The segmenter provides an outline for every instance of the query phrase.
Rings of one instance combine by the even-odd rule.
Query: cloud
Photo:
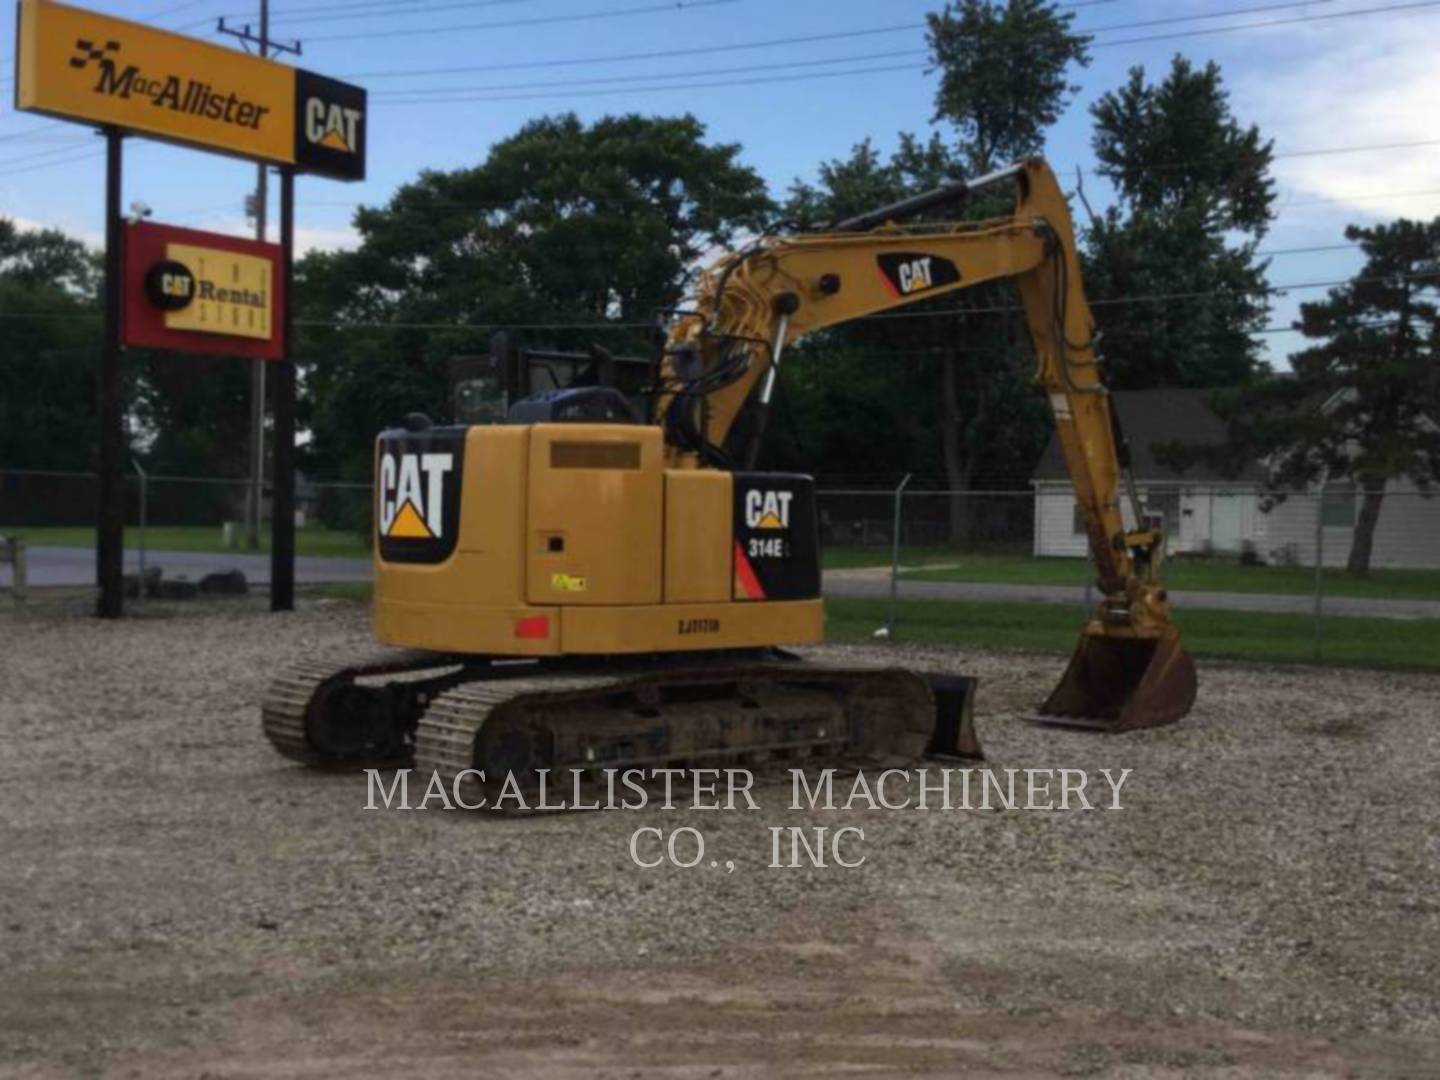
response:
[[[309,227],[301,225],[296,228],[296,250],[299,257],[312,250],[329,251],[356,249],[360,244],[360,235],[352,227]],[[199,220],[180,220],[162,222],[226,235],[248,237],[253,235],[253,226],[243,218],[214,216]],[[92,248],[101,249],[104,245],[104,232],[74,227],[62,223],[42,222],[19,216],[9,217],[21,231],[38,231],[50,228],[57,228]],[[272,240],[275,230],[272,225]]]
[[[1284,142],[1276,141],[1277,153],[1349,146],[1418,142],[1437,138],[1436,109],[1440,99],[1440,66],[1434,61],[1440,39],[1440,17],[1422,12],[1403,17],[1359,19],[1301,31],[1280,56],[1260,55],[1233,75],[1234,99],[1240,115],[1255,118],[1264,133],[1285,132]],[[1440,191],[1440,146],[1281,159],[1275,169],[1281,191],[1280,209],[1293,221],[1298,217],[1390,218],[1401,216],[1428,218],[1440,212],[1440,195],[1406,197],[1395,193]]]
[[[71,238],[80,240],[89,248],[103,248],[105,239],[103,232],[74,227],[50,222],[40,222],[25,217],[5,215],[23,232],[34,232],[49,229],[58,229]]]
[[[360,245],[360,235],[350,226],[312,227],[301,224],[296,227],[296,256],[302,256],[312,250],[328,251],[353,250]],[[166,220],[161,223],[171,224],[229,235],[247,237],[254,236],[254,226],[244,218],[224,214],[182,215],[175,221]],[[272,242],[277,239],[277,223],[272,219],[269,232]]]
[[[299,226],[296,230],[296,245],[297,253],[302,255],[312,250],[328,251],[345,250],[354,250],[360,246],[361,239],[356,230],[349,226],[324,228]]]

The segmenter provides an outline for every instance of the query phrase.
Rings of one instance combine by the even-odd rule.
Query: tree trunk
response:
[[[1364,577],[1369,573],[1373,548],[1374,534],[1384,498],[1385,479],[1367,477],[1362,482],[1363,497],[1354,533],[1352,546],[1347,565],[1347,572],[1353,576]]]
[[[953,351],[947,353],[942,362],[942,379],[940,413],[943,455],[948,487],[951,493],[948,498],[948,528],[950,544],[958,546],[965,541],[968,531],[968,511],[966,496],[955,493],[967,490],[970,475],[961,429],[961,418],[958,400],[958,373],[959,355]]]

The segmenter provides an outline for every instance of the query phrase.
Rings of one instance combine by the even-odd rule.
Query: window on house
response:
[[[1074,505],[1072,524],[1072,534],[1078,536],[1082,536],[1086,534],[1085,523],[1085,518],[1081,508],[1077,501]]]
[[[1141,499],[1146,518],[1146,524],[1160,527],[1168,538],[1178,535],[1180,518],[1180,492],[1176,490],[1153,490],[1142,493]]]
[[[1325,485],[1321,505],[1322,523],[1324,527],[1347,528],[1355,528],[1357,516],[1357,495],[1354,483],[1350,480],[1331,481]]]

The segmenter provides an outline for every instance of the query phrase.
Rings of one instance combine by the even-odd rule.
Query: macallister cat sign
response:
[[[99,496],[96,558],[100,617],[115,618],[123,614],[124,443],[121,350],[126,344],[264,358],[275,361],[271,560],[271,610],[292,610],[294,603],[294,479],[295,379],[292,315],[295,175],[304,173],[342,180],[365,179],[367,104],[363,88],[184,36],[47,0],[18,0],[15,108],[98,127],[106,138],[106,238],[104,332],[100,378]],[[121,216],[123,141],[128,136],[146,137],[277,166],[280,174],[280,245],[259,244],[224,236],[148,225],[126,227]]]

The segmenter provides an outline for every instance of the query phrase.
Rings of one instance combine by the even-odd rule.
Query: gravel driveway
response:
[[[1198,710],[1180,727],[1113,737],[1032,727],[1021,716],[1060,673],[1055,657],[837,647],[826,654],[980,674],[980,728],[993,768],[1131,769],[1119,812],[790,811],[788,784],[759,788],[760,812],[647,811],[500,819],[481,813],[367,811],[364,776],[309,773],[276,757],[260,739],[255,705],[276,666],[300,652],[367,640],[364,608],[318,600],[294,616],[271,616],[243,602],[105,625],[71,613],[0,615],[0,732],[5,737],[0,826],[0,1076],[259,1077],[391,1075],[492,1078],[1045,1075],[1209,1076],[1436,1075],[1440,1052],[1440,677],[1206,664]],[[860,868],[768,869],[773,825],[862,827]],[[699,828],[722,867],[637,869],[627,851],[638,826]]]

